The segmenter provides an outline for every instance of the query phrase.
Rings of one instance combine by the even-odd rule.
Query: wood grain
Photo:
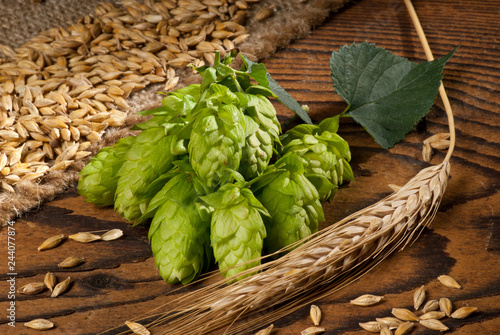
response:
[[[327,329],[326,334],[365,335],[357,323],[389,315],[393,307],[411,308],[414,289],[425,284],[429,300],[448,296],[456,308],[467,305],[479,307],[478,312],[463,320],[445,320],[449,334],[498,334],[500,329],[500,271],[499,184],[500,138],[498,134],[500,123],[500,1],[439,1],[421,0],[413,2],[436,58],[442,56],[457,46],[461,46],[445,68],[444,83],[454,109],[457,133],[457,147],[451,161],[451,180],[436,219],[414,244],[392,256],[371,272],[346,288],[316,302],[323,312],[322,326]],[[57,298],[50,298],[48,290],[36,296],[16,296],[16,329],[6,326],[5,308],[0,318],[0,334],[36,334],[22,326],[23,322],[39,317],[50,318],[57,326],[47,334],[98,334],[171,300],[176,296],[204,284],[185,287],[166,285],[156,272],[147,240],[147,226],[130,227],[109,208],[99,208],[88,204],[71,189],[62,196],[15,222],[17,287],[33,281],[41,281],[47,271],[54,271],[60,281],[71,275],[73,282],[71,290]],[[331,52],[342,45],[369,41],[417,62],[426,59],[402,1],[384,0],[362,0],[353,3],[339,13],[333,15],[306,38],[297,41],[263,61],[274,78],[301,103],[309,105],[314,122],[339,113],[347,106],[334,92],[328,63]],[[447,131],[447,121],[440,100],[436,99],[435,105],[427,116],[405,140],[389,150],[382,150],[365,131],[351,119],[342,119],[339,133],[350,143],[355,180],[341,189],[333,202],[324,206],[326,219],[322,226],[330,225],[348,214],[375,202],[391,192],[387,184],[403,184],[428,164],[421,161],[422,140],[434,134]],[[39,252],[35,249],[45,238],[61,233],[67,234],[112,228],[124,229],[125,236],[117,241],[82,244],[67,240],[60,248]],[[275,323],[275,334],[296,334],[311,325],[307,306]],[[348,301],[364,293],[385,295],[384,302],[372,307],[352,306]],[[62,271],[56,264],[70,254],[85,257],[86,262],[79,267]],[[444,287],[435,279],[442,274],[450,274],[463,285],[461,291]],[[7,271],[2,271],[0,292],[8,292]],[[410,334],[437,334],[418,325]],[[283,121],[292,115],[283,107],[275,105]],[[436,152],[431,163],[439,163],[444,157],[444,152]],[[6,233],[3,229],[0,239],[6,246]],[[6,295],[1,294],[2,307],[7,305]]]

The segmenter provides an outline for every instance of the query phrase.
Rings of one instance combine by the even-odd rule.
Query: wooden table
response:
[[[461,47],[445,68],[444,82],[454,110],[457,134],[457,147],[451,160],[451,175],[449,186],[434,222],[414,244],[390,257],[374,270],[344,289],[315,303],[323,310],[322,326],[327,329],[326,334],[367,334],[357,324],[389,315],[393,307],[412,308],[413,291],[425,284],[428,299],[450,297],[455,307],[477,306],[480,310],[464,320],[445,319],[449,334],[500,334],[500,267],[499,186],[500,139],[498,132],[500,124],[500,1],[441,1],[420,0],[413,2],[435,56],[443,56],[457,45]],[[30,282],[42,281],[45,272],[54,271],[60,281],[69,276],[74,280],[70,291],[57,298],[51,298],[48,291],[34,296],[16,295],[16,328],[6,326],[6,315],[8,284],[3,270],[0,286],[2,306],[0,334],[38,334],[22,326],[23,322],[37,318],[49,318],[58,326],[46,334],[95,334],[121,324],[126,320],[154,308],[169,299],[168,293],[177,287],[165,284],[157,274],[147,239],[147,226],[131,227],[109,208],[98,208],[87,203],[72,189],[28,215],[15,221],[17,288]],[[369,41],[416,62],[424,61],[425,57],[403,2],[390,0],[364,0],[355,2],[330,18],[307,37],[278,52],[264,62],[273,77],[302,104],[308,104],[314,121],[340,113],[346,106],[333,91],[328,62],[331,52],[346,44]],[[448,125],[441,101],[437,99],[435,105],[424,121],[400,143],[390,150],[381,149],[362,128],[350,119],[342,119],[339,133],[351,144],[353,168],[356,180],[340,190],[333,203],[325,204],[326,227],[353,212],[379,200],[391,192],[387,184],[402,185],[428,164],[421,160],[422,141],[433,134],[447,132]],[[57,249],[38,252],[37,247],[44,239],[53,235],[108,229],[122,228],[126,235],[118,241],[83,244],[67,241]],[[308,306],[275,322],[276,334],[297,334],[311,325]],[[384,302],[372,307],[352,306],[348,301],[364,293],[385,295]],[[87,261],[79,267],[62,272],[56,264],[70,254],[84,257]],[[464,286],[460,290],[443,287],[436,279],[440,274],[450,274]],[[411,334],[438,334],[419,325]],[[444,157],[443,152],[436,152],[431,164],[439,163]],[[290,115],[283,107],[276,105],[280,116]],[[1,234],[2,246],[6,238],[4,229]]]

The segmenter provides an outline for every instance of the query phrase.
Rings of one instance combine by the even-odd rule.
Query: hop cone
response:
[[[180,122],[176,124],[167,124],[168,127],[164,127],[152,128],[144,130],[136,137],[136,140],[127,152],[126,159],[118,173],[119,176],[115,200],[115,210],[124,216],[128,221],[136,221],[141,215],[146,208],[149,201],[155,194],[146,192],[149,184],[162,175],[167,172],[173,167],[172,163],[176,157],[172,152],[174,147],[176,154],[183,154],[187,150],[181,151],[184,140],[178,140],[177,134],[184,124]]]
[[[135,140],[135,137],[127,137],[120,139],[115,145],[100,149],[96,156],[91,159],[88,164],[84,167],[80,173],[80,178],[78,184],[78,192],[85,197],[87,202],[93,203],[100,206],[107,206],[113,204],[118,179],[117,174],[124,161],[127,150]]]
[[[293,152],[284,156],[275,163],[275,170],[262,175],[261,180],[257,181],[253,187],[256,197],[269,212],[270,217],[264,217],[264,221],[268,235],[265,242],[268,252],[274,252],[308,236],[318,230],[318,222],[325,220],[318,192],[313,184],[305,177],[303,165],[300,158]]]
[[[245,137],[245,130],[244,115],[238,106],[239,102],[238,97],[226,87],[217,84],[213,84],[206,90],[207,94],[204,100],[197,105],[196,110],[193,114],[192,128],[188,147],[190,163],[200,178],[210,187],[214,187],[225,182],[223,176],[223,171],[227,169],[237,170],[240,163]]]
[[[331,200],[342,183],[344,179],[353,180],[353,174],[349,162],[351,157],[348,143],[337,134],[338,124],[338,117],[323,120],[319,125],[298,125],[287,132],[283,139],[284,148],[283,153],[293,152],[300,156],[304,165],[306,175],[311,182],[315,185],[319,192],[321,201]]]
[[[240,187],[233,184],[225,184],[216,192],[200,198],[209,205],[214,208],[211,221],[211,233],[210,238],[215,258],[223,275],[229,277],[260,264],[259,260],[239,266],[238,265],[260,257],[263,245],[263,240],[266,236],[266,231],[261,214],[268,215],[266,209],[262,206],[249,189]]]
[[[207,264],[207,253],[210,243],[210,217],[201,215],[195,203],[200,191],[199,184],[194,173],[177,172],[165,185],[162,189],[151,201],[150,206],[156,211],[149,230],[149,238],[156,265],[162,278],[168,283],[173,284],[179,283],[186,284],[194,280]]]
[[[279,136],[281,128],[276,116],[276,112],[273,106],[265,96],[259,95],[248,94],[244,97],[249,100],[245,107],[246,132],[245,144],[242,150],[242,157],[239,169],[239,172],[248,180],[252,179],[263,173],[268,165],[273,153],[273,146],[274,142],[279,141]]]

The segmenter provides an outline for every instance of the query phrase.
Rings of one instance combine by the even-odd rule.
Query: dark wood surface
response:
[[[500,107],[500,1],[442,1],[417,0],[414,4],[435,56],[443,56],[457,45],[461,47],[445,68],[444,82],[454,110],[457,134],[457,147],[451,161],[451,175],[449,186],[434,222],[414,244],[390,257],[374,270],[344,289],[316,302],[323,312],[322,326],[327,329],[326,334],[368,334],[357,324],[389,315],[393,307],[412,307],[413,291],[425,284],[429,300],[449,296],[455,307],[478,306],[478,312],[463,320],[444,319],[450,334],[500,334],[500,237],[499,216]],[[147,226],[131,227],[109,208],[98,208],[85,202],[73,189],[15,222],[16,238],[16,284],[18,288],[30,282],[42,281],[46,272],[53,271],[60,281],[71,275],[73,282],[71,290],[57,298],[51,298],[48,291],[32,296],[16,295],[16,328],[6,326],[8,278],[2,269],[0,329],[1,334],[37,334],[22,326],[23,322],[37,318],[50,318],[57,326],[46,334],[95,334],[121,324],[126,320],[148,311],[172,298],[172,291],[178,287],[165,284],[157,274],[147,239]],[[424,60],[424,54],[403,2],[387,0],[362,0],[354,3],[331,17],[308,37],[295,42],[264,61],[272,76],[301,103],[309,105],[314,121],[340,113],[346,106],[334,93],[328,62],[331,52],[346,44],[369,41],[417,62]],[[339,133],[351,144],[353,168],[356,180],[340,190],[333,202],[324,206],[326,218],[323,227],[390,194],[389,184],[402,185],[428,164],[421,160],[422,141],[433,134],[447,132],[448,125],[441,102],[438,98],[424,122],[391,150],[382,150],[362,128],[349,119],[342,119]],[[56,234],[110,229],[122,228],[126,236],[116,241],[85,244],[68,241],[56,249],[38,252],[37,247],[44,239]],[[308,316],[309,307],[304,308],[275,322],[275,334],[298,334],[312,324]],[[349,300],[366,293],[385,295],[385,301],[373,307],[358,307],[349,304]],[[62,272],[56,265],[68,255],[84,257],[87,261],[79,267]],[[464,286],[460,290],[443,287],[436,279],[440,274],[450,274]],[[410,334],[438,334],[418,326]],[[444,152],[436,152],[431,164],[439,163],[444,157]],[[275,105],[283,120],[290,115],[283,107]],[[6,229],[0,232],[1,245],[6,245]],[[2,246],[3,264],[6,264],[6,248]]]

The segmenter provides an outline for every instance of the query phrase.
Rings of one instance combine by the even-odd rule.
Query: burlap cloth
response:
[[[259,59],[268,57],[279,48],[287,45],[293,40],[308,34],[313,27],[323,22],[331,12],[340,9],[349,0],[311,0],[307,1],[289,0],[263,0],[258,3],[253,3],[249,11],[249,19],[246,24],[251,36],[240,46],[240,50]],[[85,15],[93,15],[95,6],[102,1],[96,0],[47,0],[39,2],[28,0],[0,0],[0,43],[15,48],[21,46],[30,39],[44,31],[54,27],[68,27]],[[14,193],[0,191],[0,222],[2,226],[8,221],[38,207],[42,203],[51,199],[76,183],[79,172],[87,160],[82,160],[73,164],[70,168],[64,171],[54,171],[47,174],[41,181],[34,184],[30,182],[17,183]],[[134,113],[160,105],[160,97],[157,93],[161,86],[151,85],[141,91],[135,93],[128,98],[128,103],[132,107],[125,127],[118,129],[108,129],[101,142],[92,148],[94,153],[101,147],[113,144],[117,139],[130,134],[129,128],[140,120]],[[257,22],[252,19],[257,11],[264,6],[269,6],[275,4],[277,10],[275,15],[264,21]],[[190,70],[180,73],[181,80],[178,87],[188,84],[194,80]],[[106,0],[116,5],[120,7],[120,0]]]

